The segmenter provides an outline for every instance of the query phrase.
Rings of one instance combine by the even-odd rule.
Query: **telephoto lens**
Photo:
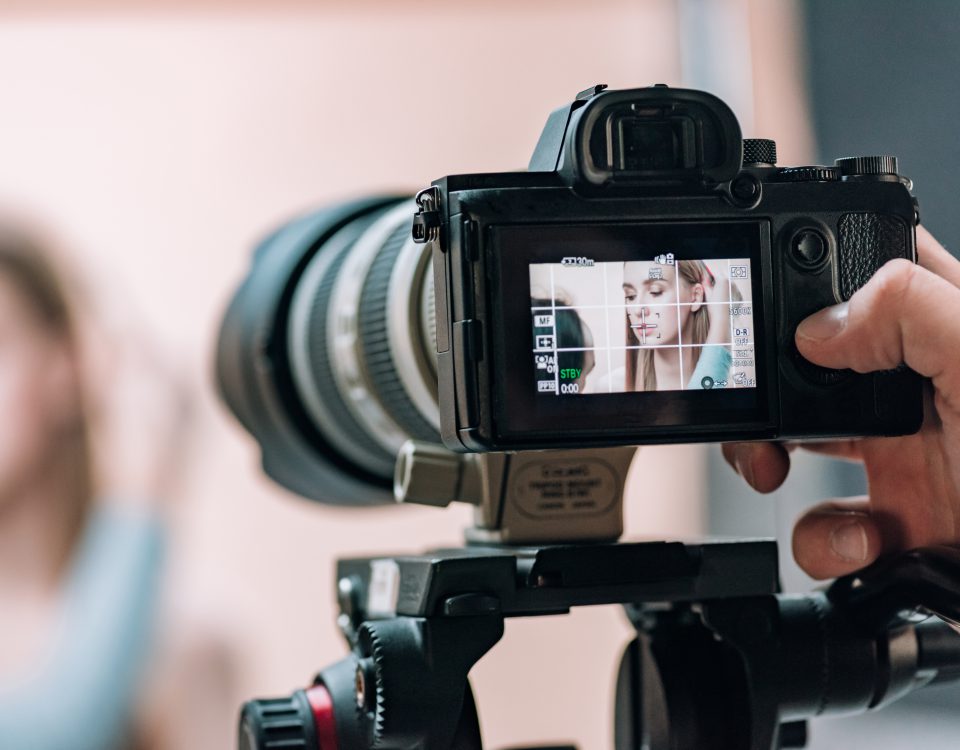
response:
[[[369,505],[393,502],[393,479],[396,456],[407,439],[439,444],[433,275],[429,251],[411,238],[411,222],[417,206],[410,198],[376,197],[339,204],[289,222],[264,239],[254,253],[251,269],[229,305],[219,336],[216,370],[219,389],[228,406],[260,445],[265,472],[283,486],[307,498],[334,505]]]

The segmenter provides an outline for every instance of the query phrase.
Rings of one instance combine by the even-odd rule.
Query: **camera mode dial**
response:
[[[837,167],[821,166],[805,166],[784,168],[779,171],[777,175],[777,180],[781,182],[821,182],[838,181],[841,177],[841,172]]]
[[[768,166],[772,166],[776,165],[777,159],[776,141],[769,139],[743,139],[743,157],[742,161],[744,166],[753,165]]]
[[[885,179],[883,178],[898,178],[898,166],[897,157],[885,155],[879,156],[864,156],[850,157],[837,159],[835,163],[844,177]]]

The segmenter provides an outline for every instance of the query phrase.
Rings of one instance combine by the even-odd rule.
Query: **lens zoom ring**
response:
[[[340,270],[344,261],[372,220],[368,219],[358,224],[357,234],[353,241],[345,245],[339,254],[332,262],[319,285],[311,310],[308,337],[309,357],[317,385],[326,407],[342,432],[348,433],[350,440],[385,462],[385,466],[392,466],[395,457],[389,455],[379,444],[369,437],[365,429],[357,422],[340,393],[333,371],[328,343],[328,316],[330,299]],[[331,445],[336,446],[338,435],[326,435]],[[378,212],[373,219],[380,217]]]
[[[367,373],[377,392],[383,406],[394,420],[414,439],[426,441],[440,442],[440,436],[424,418],[409,397],[396,372],[396,366],[389,348],[387,299],[390,280],[397,258],[410,233],[409,225],[404,224],[390,236],[378,253],[367,275],[361,295],[358,321]],[[408,323],[410,335],[418,335],[420,328],[419,321],[411,319]]]

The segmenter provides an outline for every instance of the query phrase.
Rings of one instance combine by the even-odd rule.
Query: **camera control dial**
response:
[[[828,243],[821,233],[812,229],[807,229],[797,233],[791,244],[791,248],[795,262],[804,270],[815,271],[822,267],[828,256]]]
[[[885,178],[896,177],[898,173],[898,166],[897,157],[885,155],[879,156],[860,156],[837,159],[835,163],[844,177],[860,177]]]
[[[792,167],[781,169],[777,175],[777,180],[783,182],[821,182],[838,181],[841,177],[841,173],[839,169],[835,167],[823,166],[818,166],[808,166]]]
[[[767,165],[772,166],[776,165],[777,159],[776,141],[769,139],[743,139],[743,157],[742,161],[744,166],[751,165]]]

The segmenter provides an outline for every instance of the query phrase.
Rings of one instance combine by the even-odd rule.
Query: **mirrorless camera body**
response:
[[[443,178],[419,194],[413,239],[431,244],[437,312],[437,362],[442,440],[457,451],[491,451],[751,439],[807,439],[912,433],[922,422],[921,382],[908,368],[868,375],[817,367],[799,355],[793,339],[798,323],[817,310],[849,299],[885,262],[898,257],[916,262],[917,204],[893,157],[840,158],[834,166],[777,167],[773,141],[743,139],[735,116],[721,100],[707,93],[659,86],[621,91],[591,88],[550,116],[526,172],[456,175]]]

